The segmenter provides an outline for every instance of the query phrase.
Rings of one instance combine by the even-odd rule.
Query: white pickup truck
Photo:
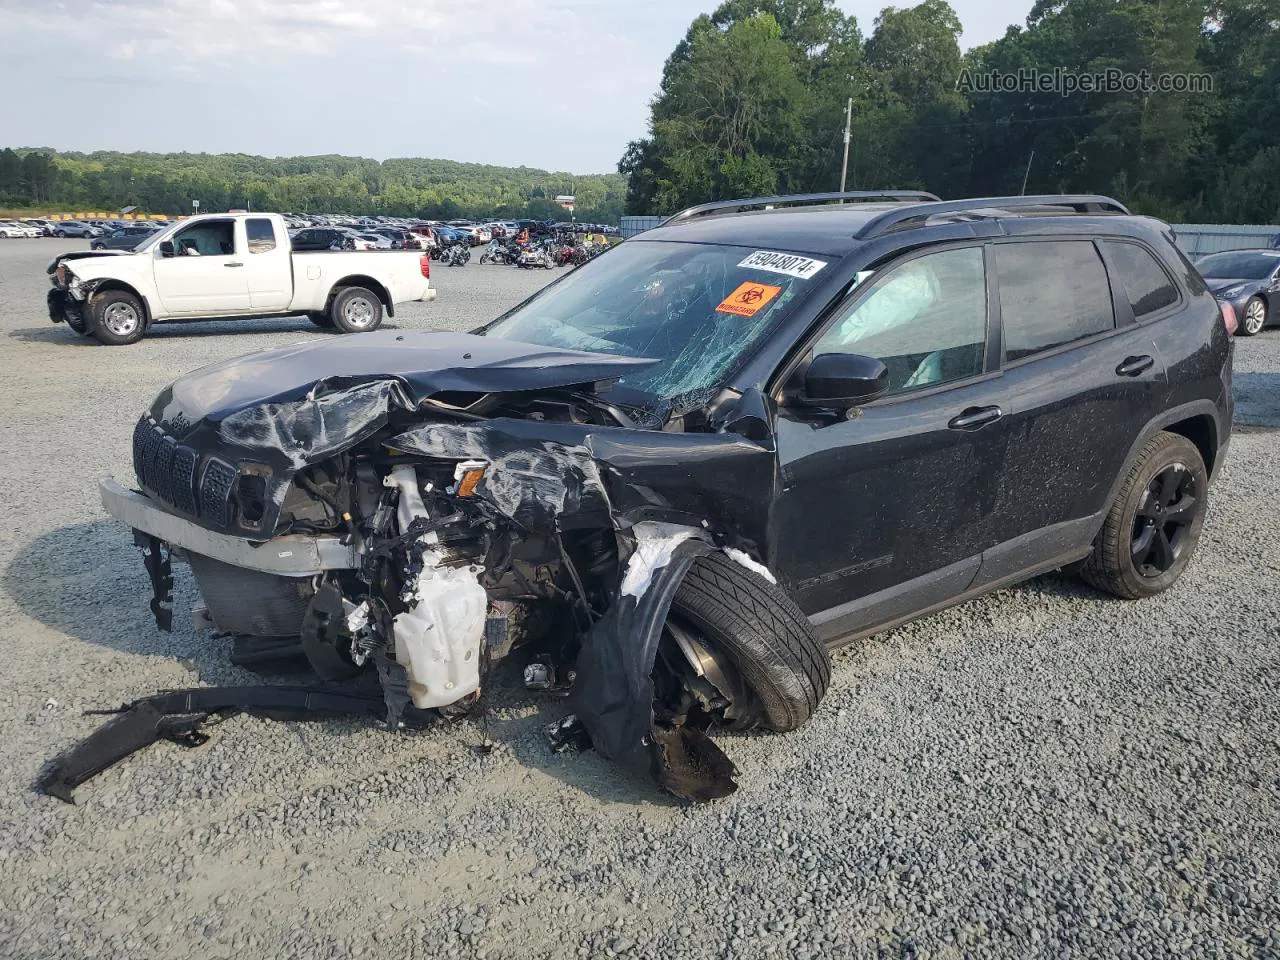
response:
[[[430,257],[413,250],[293,252],[283,219],[277,214],[201,215],[181,221],[149,238],[132,251],[86,251],[59,255],[48,267],[52,285],[47,298],[50,318],[111,346],[139,341],[152,324],[171,319],[306,316],[318,326],[348,333],[374,331],[399,302],[434,300],[436,291],[430,285]]]

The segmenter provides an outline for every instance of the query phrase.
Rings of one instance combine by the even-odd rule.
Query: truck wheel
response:
[[[693,628],[713,651],[738,673],[752,703],[735,705],[741,718],[736,725],[745,729],[760,727],[779,732],[794,730],[811,718],[831,682],[831,657],[804,614],[780,588],[719,551],[696,559],[672,599],[672,618]]]
[[[1163,592],[1177,580],[1192,557],[1199,539],[1207,505],[1208,475],[1197,447],[1183,436],[1163,431],[1152,438],[1134,460],[1113,502],[1094,545],[1093,554],[1087,558],[1081,572],[1082,578],[1094,587],[1125,599],[1137,599]]]
[[[333,329],[333,323],[328,314],[321,312],[308,312],[305,316],[316,326],[323,329]]]
[[[145,332],[145,313],[141,301],[131,293],[119,290],[110,290],[93,296],[89,307],[88,326],[89,332],[103,345],[125,345],[134,343],[141,339]]]
[[[346,333],[367,332],[376,329],[382,321],[382,304],[377,295],[365,287],[342,287],[335,296],[330,306],[329,317],[334,327],[341,332]]]

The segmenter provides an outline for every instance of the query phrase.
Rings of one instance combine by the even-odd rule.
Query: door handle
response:
[[[242,267],[244,265],[243,262],[234,261],[224,263],[224,266],[230,268]]]
[[[1003,417],[1003,411],[999,406],[991,405],[992,406],[974,407],[966,408],[963,412],[950,420],[948,424],[949,428],[957,430],[976,430]]]
[[[1155,363],[1154,358],[1148,355],[1127,357],[1116,367],[1116,375],[1134,377],[1139,375],[1153,367]]]

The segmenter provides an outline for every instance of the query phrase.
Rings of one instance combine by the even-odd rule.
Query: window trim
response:
[[[999,350],[998,336],[993,348],[993,335],[998,333],[998,302],[994,304],[991,258],[985,249],[990,245],[987,238],[966,238],[942,243],[927,244],[904,251],[898,250],[858,270],[873,269],[881,276],[919,257],[961,249],[979,249],[983,255],[986,304],[986,347],[983,370],[968,377],[884,396],[862,406],[873,407],[931,396],[948,390],[1000,377],[1000,369],[991,365],[993,350]],[[816,320],[798,341],[770,379],[775,385],[771,393],[777,403],[784,404],[788,389],[796,377],[812,362],[814,349],[821,338],[844,314],[845,308],[853,309],[875,287],[872,282],[850,290],[854,275],[850,274],[833,299],[820,311]]]
[[[1144,325],[1158,321],[1185,308],[1185,294],[1180,285],[1160,256],[1146,244],[1134,238],[1126,237],[1098,237],[1095,241],[1106,266],[1108,274],[1116,277],[1111,286],[1123,292],[1122,302],[1125,307],[1129,324]],[[1149,254],[1163,273],[1177,295],[1173,303],[1147,314],[1140,318],[1134,313],[1128,292],[1125,287],[1120,269],[1109,257],[1107,243],[1125,243],[1138,247]]]
[[[1118,301],[1117,286],[1112,280],[1104,254],[1098,247],[1097,237],[1093,235],[1057,234],[1051,236],[1037,235],[1003,238],[987,241],[991,251],[991,271],[987,279],[995,300],[995,311],[999,326],[999,333],[996,353],[1000,370],[1015,369],[1027,363],[1050,357],[1118,335],[1134,325],[1126,291],[1123,301]],[[1024,244],[1054,242],[1086,242],[1092,245],[1101,262],[1108,285],[1112,307],[1114,324],[1113,329],[1100,331],[1094,334],[1044,349],[1012,361],[1005,359],[1004,322],[999,293],[999,274],[995,251],[996,246],[1013,243]],[[1128,316],[1128,323],[1121,323],[1124,316]]]

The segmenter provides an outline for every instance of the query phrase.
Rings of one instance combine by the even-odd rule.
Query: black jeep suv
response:
[[[759,198],[692,208],[569,273],[472,335],[385,330],[352,341],[318,340],[213,365],[173,382],[138,423],[133,446],[140,493],[103,481],[106,509],[136,530],[152,576],[158,620],[168,619],[168,548],[190,564],[204,600],[203,622],[239,637],[242,655],[291,643],[329,680],[376,668],[392,723],[416,710],[461,710],[476,698],[490,664],[519,650],[534,686],[568,685],[577,722],[596,748],[683,796],[701,800],[733,790],[731,764],[705,734],[717,726],[790,730],[812,715],[830,682],[830,647],[1049,570],[1075,565],[1089,583],[1126,599],[1168,589],[1190,562],[1204,521],[1209,481],[1221,464],[1231,425],[1231,315],[1174,245],[1169,228],[1102,196],[1047,196],[948,201],[917,192]]]

